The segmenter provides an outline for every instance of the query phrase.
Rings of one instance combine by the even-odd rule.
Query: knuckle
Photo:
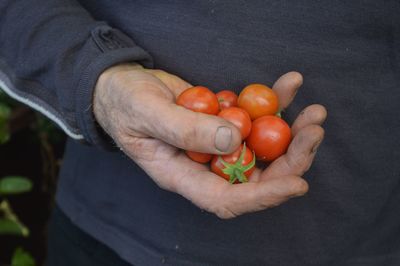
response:
[[[264,204],[265,209],[266,208],[272,208],[276,207],[280,205],[285,201],[287,200],[285,199],[275,197],[277,198],[275,198],[269,199],[269,201],[266,201],[268,202]]]
[[[136,160],[153,161],[156,154],[157,148],[157,146],[153,145],[149,145],[149,143],[147,143],[146,138],[144,138],[127,136],[120,139],[120,147],[122,147],[125,153],[126,153],[134,160]]]
[[[126,82],[126,76],[127,76],[125,72],[123,71],[117,71],[110,74],[108,82],[108,85],[111,87],[119,87]]]
[[[319,140],[320,138],[319,142],[322,142],[323,137],[324,139],[325,131],[322,127],[318,126],[318,130]]]
[[[288,156],[287,163],[290,169],[295,169],[298,171],[300,171],[300,175],[304,174],[306,168],[309,164],[308,156],[303,155],[305,154],[301,154],[297,156]]]
[[[226,219],[230,219],[236,217],[237,215],[228,208],[226,207],[221,206],[217,208],[212,212],[216,215],[216,216],[220,218],[225,220]]]
[[[315,143],[321,142],[324,136],[325,131],[324,130],[320,125],[315,125],[315,124],[307,127],[305,131],[303,132],[301,140],[303,141]]]
[[[230,219],[239,216],[239,213],[235,212],[234,210],[235,206],[230,206],[229,202],[232,202],[227,199],[227,196],[226,189],[222,189],[219,191],[215,191],[214,195],[209,199],[209,206],[208,211],[215,214],[215,215],[221,219]]]
[[[288,189],[288,194],[291,195],[300,195],[306,193],[308,190],[308,183],[303,180],[299,178],[292,180],[290,185]]]
[[[157,75],[163,75],[168,74],[164,71],[159,69],[155,69],[154,71],[153,69],[153,73]]]
[[[191,149],[196,144],[199,133],[198,131],[198,127],[193,125],[189,125],[185,127],[184,128],[180,134],[177,134],[180,136],[175,136],[181,141],[179,141],[184,148]]]

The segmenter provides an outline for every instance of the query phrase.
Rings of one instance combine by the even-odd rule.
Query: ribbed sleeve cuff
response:
[[[93,111],[93,99],[94,89],[98,78],[103,71],[112,66],[117,64],[129,62],[136,62],[147,68],[153,68],[152,58],[146,51],[139,47],[126,35],[116,29],[104,25],[94,29],[91,33],[91,36],[83,49],[84,56],[81,61],[77,63],[76,69],[81,71],[80,77],[76,91],[76,113],[75,111],[77,125],[87,143],[109,149],[113,148],[113,142],[100,127],[95,119]]]

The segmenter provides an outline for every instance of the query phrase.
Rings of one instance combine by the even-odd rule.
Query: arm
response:
[[[93,89],[100,73],[111,66],[123,62],[137,62],[148,67],[152,66],[151,57],[128,37],[118,30],[110,27],[104,22],[94,20],[86,10],[75,0],[32,0],[28,1],[12,0],[2,0],[0,4],[0,87],[12,97],[38,110],[58,124],[70,137],[77,139],[83,139],[92,144],[107,145],[98,130],[92,112],[92,99]]]
[[[84,138],[95,145],[101,143],[101,137],[96,133],[92,108],[98,122],[128,156],[147,172],[150,177],[162,188],[178,193],[199,207],[214,213],[222,218],[231,218],[244,213],[261,210],[278,205],[292,197],[305,194],[309,186],[301,177],[311,164],[317,147],[323,137],[323,131],[320,125],[327,116],[322,106],[309,106],[291,127],[295,137],[286,154],[279,158],[266,169],[256,169],[249,183],[238,185],[231,185],[208,170],[206,166],[191,161],[177,147],[188,150],[217,154],[232,153],[241,141],[240,133],[234,125],[221,118],[192,112],[174,104],[176,96],[190,84],[175,76],[159,70],[147,70],[138,66],[126,65],[111,66],[126,61],[136,61],[147,67],[151,66],[149,55],[138,47],[128,38],[116,30],[110,28],[104,23],[95,21],[73,0],[43,0],[21,1],[7,0],[0,3],[0,40],[0,52],[2,60],[0,78],[6,91],[17,99],[26,103],[52,117],[75,138]],[[288,106],[302,82],[301,76],[296,73],[289,73],[278,80],[274,86],[281,100],[281,109]]]

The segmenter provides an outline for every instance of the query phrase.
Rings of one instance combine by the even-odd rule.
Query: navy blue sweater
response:
[[[60,179],[57,202],[75,224],[114,250],[124,259],[136,265],[325,265],[400,265],[400,121],[398,114],[400,107],[400,5],[398,1],[344,1],[334,0],[230,1],[214,0],[180,1],[34,0],[27,1],[1,0],[0,5],[0,86],[12,97],[40,111],[56,122],[72,138],[68,143]],[[171,72],[195,84],[205,85],[215,90],[230,88],[239,92],[246,84],[257,82],[270,84],[285,72],[296,70],[303,73],[305,81],[294,102],[284,116],[292,122],[298,112],[308,104],[321,103],[327,107],[330,115],[326,125],[326,138],[311,169],[305,176],[310,185],[310,192],[304,197],[293,200],[279,207],[226,221],[202,211],[180,196],[158,188],[144,172],[121,152],[104,149],[112,145],[95,123],[91,107],[93,87],[100,73],[114,64],[132,61]]]

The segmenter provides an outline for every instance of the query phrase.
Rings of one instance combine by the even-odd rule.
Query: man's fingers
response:
[[[208,167],[203,164],[197,163],[188,158],[184,153],[175,147],[161,141],[162,140],[146,137],[126,137],[121,144],[122,150],[134,161],[162,188],[171,191],[176,192],[177,184],[181,178],[185,178],[187,176],[189,178],[193,177],[192,173],[208,171]]]
[[[227,218],[234,217],[245,213],[258,211],[277,206],[290,199],[291,198],[304,195],[308,190],[308,184],[302,178],[295,176],[281,176],[281,177],[255,183],[245,183],[238,185],[232,185],[221,195],[225,198],[221,199],[227,202],[225,206],[214,211],[220,218]]]
[[[302,85],[303,81],[303,78],[301,74],[297,72],[288,72],[280,77],[274,84],[272,88],[277,93],[279,100],[279,107],[281,110],[287,108],[290,104],[294,98],[297,92],[298,88]]]
[[[159,139],[176,147],[188,150],[206,153],[219,154],[231,153],[240,145],[241,139],[239,130],[231,123],[219,117],[191,111],[175,104],[174,99],[175,94],[170,87],[174,87],[178,90],[182,90],[186,87],[190,85],[177,77],[162,71],[157,71],[153,70],[152,73],[158,73],[151,75],[143,71],[137,72],[132,71],[128,77],[122,76],[114,86],[118,88],[123,88],[117,100],[125,105],[121,107],[125,118],[115,122],[118,126],[117,130],[120,137],[124,135],[137,136],[148,136]]]
[[[314,104],[305,108],[299,115],[294,122],[291,128],[292,132],[294,136],[303,128],[307,126],[312,124],[317,125],[322,125],[325,120],[327,116],[327,112],[324,106],[318,104]]]
[[[177,192],[185,197],[201,208],[213,213],[219,217],[225,219],[235,217],[245,213],[253,212],[262,210],[276,206],[284,202],[293,197],[304,195],[308,190],[308,184],[302,178],[295,176],[282,176],[278,178],[268,180],[255,183],[247,183],[232,185],[221,178],[213,175],[208,171],[198,172],[198,176],[182,178]]]
[[[158,78],[160,80],[169,88],[176,98],[185,90],[189,88],[194,86],[177,76],[166,72],[162,70],[158,70],[146,69],[144,71],[152,74]]]
[[[284,175],[291,175],[302,176],[310,167],[315,156],[318,147],[322,141],[324,136],[324,132],[323,128],[317,125],[310,125],[298,131],[300,132],[296,135],[289,146],[287,153],[283,155],[276,160],[261,174],[260,179],[263,180],[274,178]]]
[[[303,195],[308,191],[308,185],[305,180],[297,176],[283,176],[258,182],[251,182],[232,185],[222,178],[206,170],[186,170],[186,164],[183,157],[181,161],[175,159],[174,163],[181,164],[178,168],[185,174],[174,180],[174,191],[191,201],[197,206],[215,214],[221,218],[226,219],[235,217],[245,213],[253,212],[262,210],[279,205],[291,198]]]
[[[193,151],[216,154],[223,154],[233,152],[239,145],[241,140],[239,131],[234,125],[218,117],[192,112],[174,104],[167,104],[161,101],[157,116],[157,123],[150,124],[147,133],[151,136],[162,140],[170,144],[183,149]],[[177,76],[176,76],[160,70],[145,70],[151,73],[164,83],[177,98],[182,91],[192,86],[192,85]]]
[[[308,185],[302,178],[295,176],[281,176],[256,183],[230,184],[224,179],[210,172],[207,166],[192,161],[182,152],[171,146],[156,139],[148,138],[135,138],[133,137],[130,142],[124,142],[124,150],[161,188],[178,193],[187,199],[193,202],[198,207],[213,213],[220,217],[225,219],[234,217],[245,213],[257,211],[276,206],[291,198],[305,194],[308,189]]]
[[[188,110],[183,107],[170,103],[159,106],[158,114],[152,116],[154,121],[147,123],[147,134],[153,137],[164,141],[176,147],[191,151],[216,154],[224,154],[233,152],[241,143],[241,136],[239,130],[231,123],[217,116],[213,116]]]

